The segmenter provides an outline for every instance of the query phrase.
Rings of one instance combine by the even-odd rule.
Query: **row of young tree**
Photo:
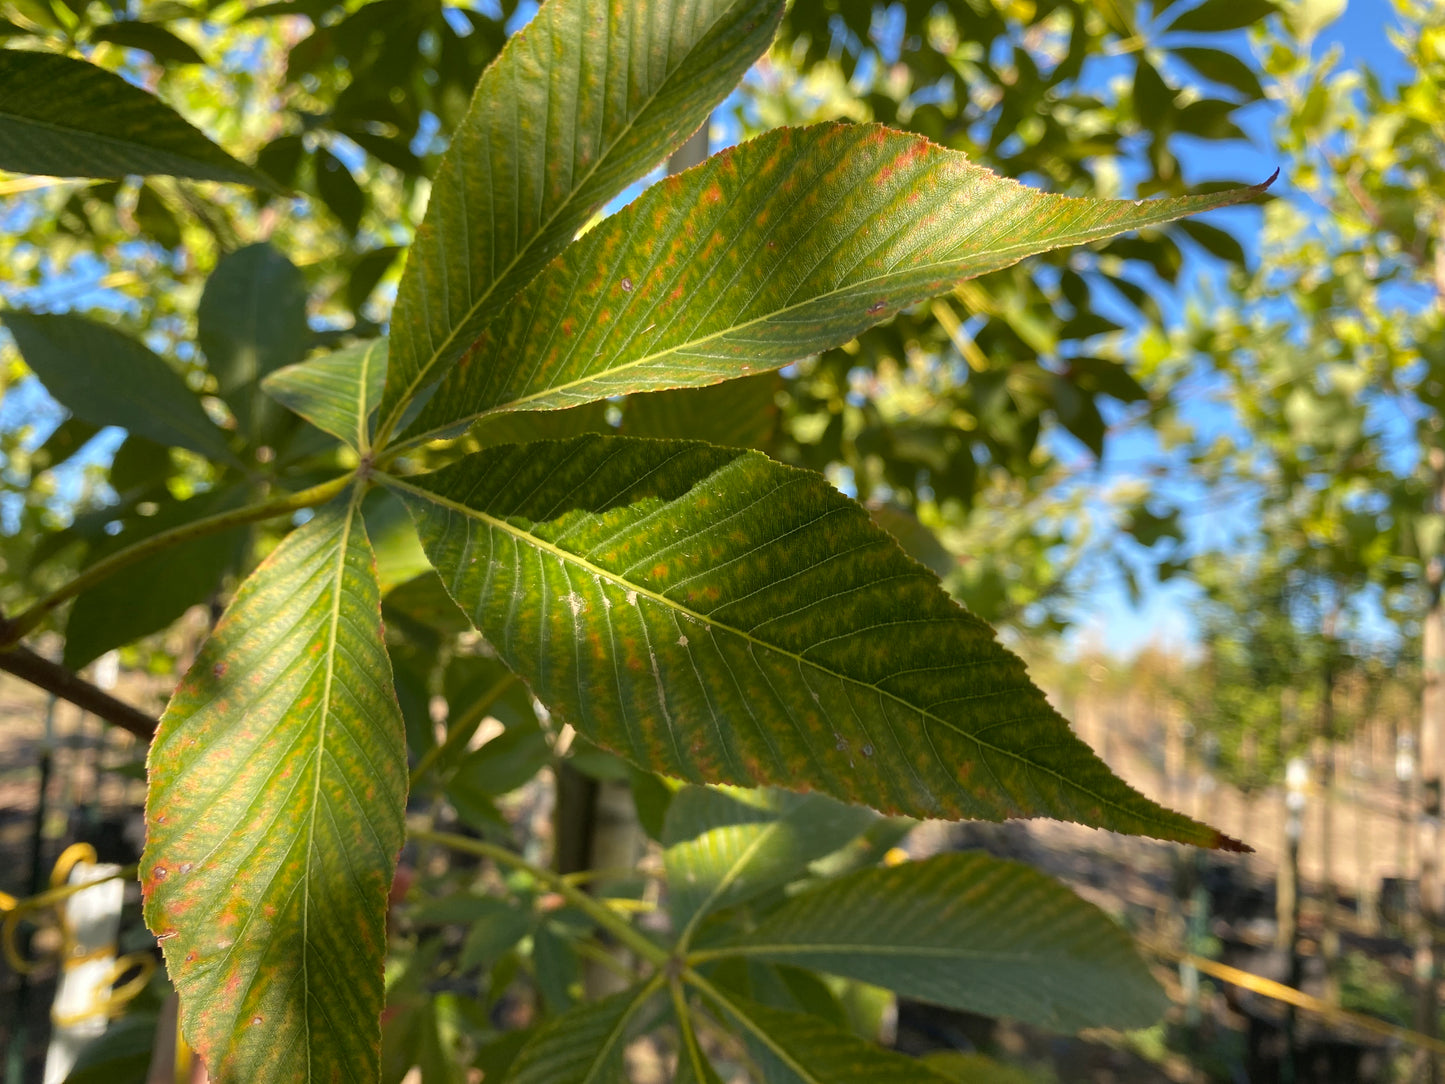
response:
[[[1332,855],[1348,844],[1335,831],[1337,799],[1351,784],[1335,777],[1335,745],[1388,718],[1398,740],[1397,771],[1410,798],[1419,858],[1418,873],[1421,915],[1409,928],[1415,943],[1415,1028],[1439,1035],[1440,922],[1445,913],[1438,826],[1441,777],[1445,767],[1445,709],[1439,677],[1445,664],[1440,585],[1445,574],[1445,449],[1442,445],[1445,321],[1445,16],[1436,4],[1395,4],[1401,27],[1390,36],[1402,63],[1382,71],[1342,66],[1339,51],[1310,50],[1309,41],[1265,34],[1257,43],[1284,105],[1273,130],[1298,197],[1266,207],[1260,263],[1231,284],[1226,304],[1196,317],[1172,337],[1171,363],[1181,379],[1202,359],[1234,412],[1235,428],[1183,443],[1191,469],[1213,493],[1249,503],[1252,528],[1192,562],[1192,576],[1204,593],[1200,616],[1205,673],[1187,702],[1198,731],[1212,735],[1225,777],[1250,788],[1282,785],[1290,760],[1309,765],[1320,814],[1326,957],[1332,967],[1339,950]],[[1296,841],[1282,864],[1280,896],[1288,911],[1299,891]],[[1293,939],[1295,918],[1282,914],[1281,937]],[[1361,905],[1378,886],[1361,886]]]
[[[663,95],[677,119],[658,120],[613,88],[658,134],[633,157],[562,214],[599,261],[620,241],[588,217],[676,145],[755,55],[767,55],[714,115],[713,132],[728,140],[841,118],[923,136],[1001,174],[1067,195],[1150,197],[1198,193],[1179,157],[1244,138],[1235,114],[1275,103],[1272,133],[1292,195],[1266,205],[1262,250],[1201,219],[933,277],[930,289],[866,298],[866,321],[771,350],[759,372],[712,387],[650,392],[695,378],[680,360],[653,382],[601,381],[571,410],[490,413],[447,449],[409,448],[413,468],[546,437],[697,439],[825,473],[979,617],[1030,636],[1059,630],[1075,612],[1080,583],[1122,536],[1153,577],[1192,576],[1211,600],[1203,631],[1216,679],[1198,720],[1267,782],[1298,744],[1339,734],[1332,691],[1354,671],[1445,654],[1439,614],[1445,270],[1445,18],[1435,5],[1399,5],[1406,76],[1394,82],[1336,66],[1314,43],[1333,13],[1321,2],[969,3],[702,4],[692,16],[735,20],[726,73],[711,68],[720,42],[672,42],[697,86]],[[234,592],[266,554],[298,583],[321,572],[297,554],[290,521],[255,515],[309,509],[340,470],[371,463],[411,420],[397,351],[432,315],[418,296],[460,289],[448,238],[479,159],[552,130],[491,128],[472,91],[524,17],[513,3],[94,3],[0,3],[0,168],[33,174],[77,172],[22,127],[38,113],[95,107],[82,86],[69,104],[33,58],[68,53],[121,71],[171,103],[242,160],[178,137],[147,165],[93,169],[102,180],[0,179],[0,284],[16,349],[7,347],[1,605],[11,617],[0,666],[58,691],[107,650],[157,672],[181,665],[157,635],[199,602],[260,621],[277,589]],[[621,1048],[602,1040],[641,1023],[671,1028],[681,1077],[714,1078],[706,1053],[775,1080],[921,1079],[852,1040],[879,1035],[868,983],[959,1007],[998,1009],[1054,1027],[1143,1022],[1160,1004],[1136,961],[1119,964],[1119,1003],[1076,974],[1063,1001],[1007,996],[1007,975],[939,985],[779,948],[729,954],[729,940],[819,922],[778,887],[809,879],[865,916],[912,899],[936,951],[961,951],[927,902],[983,875],[973,867],[885,885],[873,865],[907,826],[814,799],[682,789],[662,777],[727,778],[635,739],[595,732],[567,747],[529,693],[549,691],[480,611],[462,616],[430,569],[458,556],[434,495],[460,506],[464,488],[362,487],[346,515],[318,511],[308,540],[365,523],[409,762],[412,809],[483,838],[471,841],[413,826],[412,843],[512,864],[508,875],[460,864],[421,879],[395,911],[381,1051],[354,1021],[314,1041],[321,1056],[391,1081],[420,1064],[427,1079],[454,1079],[464,1064],[529,1080],[616,1070]],[[1152,431],[1185,476],[1249,501],[1258,523],[1225,552],[1156,551],[1184,534],[1174,486],[1097,488],[1092,469],[1121,429]],[[198,933],[166,942],[193,1041],[220,1075],[275,1071],[275,1036],[188,966]],[[635,876],[585,874],[621,848],[602,826],[618,792],[666,852],[675,943],[639,935],[600,899],[650,896]],[[500,326],[514,292],[567,327],[560,291],[589,289],[586,280],[544,282],[552,250],[526,255],[530,205],[518,195],[491,228],[524,255],[492,301]],[[549,766],[559,780],[555,871],[518,860],[503,797]],[[1050,813],[1107,821],[1048,787],[980,784],[953,814]],[[590,84],[565,72],[590,39],[566,14],[589,5],[552,0],[532,30],[557,46],[551,93],[570,108]],[[842,778],[882,749],[830,731],[841,759],[803,782],[881,807],[909,804]],[[1157,298],[1205,261],[1219,296],[1171,329]],[[1238,412],[1230,436],[1195,430],[1190,397],[1202,381]],[[167,894],[150,856],[151,928],[164,936],[195,901]],[[1422,716],[1424,773],[1438,775],[1445,712],[1430,700]],[[612,596],[569,590],[571,618],[634,603],[641,583]],[[1060,929],[1084,921],[1043,883],[1017,882]],[[1076,964],[1077,939],[1018,949],[1047,969]],[[173,744],[151,812],[181,800]],[[971,936],[1014,938],[994,898]],[[17,643],[47,630],[64,636],[60,663]],[[193,713],[216,691],[191,680],[172,712]],[[525,1027],[500,1030],[493,1008],[531,1002]],[[489,327],[470,316],[439,336],[466,346]],[[1125,829],[1166,823],[1126,796]],[[543,172],[525,195],[545,206],[563,175]],[[233,661],[223,640],[202,658],[218,682]],[[471,418],[429,406],[432,436]],[[364,344],[390,328],[391,370]],[[280,935],[258,953],[260,971],[283,963]],[[721,461],[647,499],[714,479]],[[530,329],[498,330],[507,349],[528,350]],[[640,461],[609,500],[661,468]],[[381,409],[376,429],[336,389]],[[532,525],[538,554],[553,554],[552,527]],[[1064,767],[1074,785],[1096,769],[1078,757]],[[619,306],[645,281],[618,277]],[[559,692],[558,716],[588,713]],[[1084,237],[1027,238],[1031,250]],[[93,699],[116,722],[146,723]],[[942,1075],[991,1070],[938,1062]],[[506,726],[478,745],[484,718]],[[485,515],[544,518],[521,507]],[[152,373],[140,403],[131,380]]]

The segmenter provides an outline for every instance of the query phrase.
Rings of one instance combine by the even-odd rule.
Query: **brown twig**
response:
[[[147,741],[153,737],[157,724],[155,719],[136,708],[116,698],[62,666],[21,645],[0,652],[0,670],[10,673],[113,724]]]

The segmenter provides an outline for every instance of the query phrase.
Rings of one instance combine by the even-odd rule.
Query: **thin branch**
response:
[[[0,670],[10,673],[86,711],[147,741],[153,737],[157,724],[154,718],[118,699],[57,663],[51,661],[23,646],[16,646],[0,652]]]
[[[496,682],[481,698],[472,705],[451,724],[443,741],[432,746],[420,759],[410,775],[409,790],[415,790],[437,761],[444,755],[451,752],[471,735],[493,705],[510,686],[519,680],[514,674],[507,674]]]
[[[279,516],[323,503],[344,490],[354,477],[352,472],[317,486],[270,501],[203,518],[151,536],[96,562],[77,576],[9,621],[0,621],[0,651],[14,644],[38,626],[45,616],[67,600],[97,584],[124,568],[182,542],[210,535],[235,527]]]
[[[413,840],[432,843],[458,851],[489,859],[527,873],[556,892],[643,959],[661,968],[668,964],[669,955],[666,949],[652,941],[606,905],[575,886],[560,875],[531,863],[520,855],[495,844],[454,834],[408,826],[408,836]]]
[[[701,1051],[688,1007],[680,975],[672,974],[669,981],[670,993],[677,1018],[682,1050],[679,1051],[679,1068],[681,1068],[682,1058],[686,1057],[699,1084],[708,1080],[705,1065],[705,1059]]]

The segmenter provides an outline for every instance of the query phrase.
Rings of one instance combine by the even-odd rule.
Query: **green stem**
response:
[[[352,482],[354,471],[328,482],[270,501],[202,518],[144,539],[97,562],[71,580],[12,619],[0,625],[0,650],[10,648],[35,629],[48,614],[64,602],[108,578],[121,570],[177,544],[321,504],[340,493]]]
[[[705,1066],[705,1061],[700,1049],[687,1005],[683,986],[680,978],[676,973],[670,977],[669,986],[670,994],[677,1018],[683,1051],[679,1053],[679,1058],[686,1056],[693,1067],[693,1073],[699,1084],[704,1084],[708,1079]]]
[[[433,843],[455,850],[486,858],[525,872],[557,893],[616,937],[618,941],[641,957],[659,968],[665,967],[671,959],[666,949],[652,941],[602,903],[557,874],[529,862],[521,856],[499,845],[450,833],[410,828],[407,833],[414,840]]]
[[[438,759],[460,742],[464,733],[470,737],[469,726],[474,729],[482,716],[510,686],[519,679],[514,675],[508,674],[500,679],[476,702],[450,726],[443,741],[436,744],[421,757],[410,775],[409,787],[414,790]]]
[[[754,1021],[728,997],[695,971],[689,967],[681,971],[681,978],[699,991],[756,1038],[797,1075],[800,1081],[813,1082],[817,1079],[797,1062],[789,1052],[778,1044],[774,1038]]]

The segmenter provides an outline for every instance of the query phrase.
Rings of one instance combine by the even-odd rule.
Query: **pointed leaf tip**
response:
[[[1263,189],[1245,187],[1209,194],[1134,200],[1108,200],[1058,196],[992,174],[961,153],[880,125],[831,124],[775,129],[650,188],[628,207],[595,226],[539,273],[483,332],[410,428],[408,440],[420,442],[495,411],[554,410],[626,393],[703,386],[780,366],[844,342],[907,306],[946,292],[961,282],[1048,250],[1095,241],[1253,198]]]
[[[1254,853],[1254,848],[1242,841],[1221,832],[1215,831],[1215,839],[1210,848],[1232,853],[1249,854]]]
[[[571,241],[596,208],[644,174],[702,124],[770,45],[786,5],[780,0],[697,0],[684,6],[669,0],[600,4],[592,0],[549,0],[488,67],[437,171],[425,217],[406,261],[392,321],[392,360],[381,407],[380,436],[389,436],[416,395],[439,381],[522,286]]]
[[[427,476],[385,480],[410,508],[428,556],[465,614],[550,709],[588,737],[645,768],[693,781],[809,788],[887,812],[952,819],[1045,816],[1204,846],[1224,846],[1217,831],[1153,803],[1118,778],[1073,733],[989,626],[957,605],[865,512],[816,473],[776,464],[762,455],[693,442],[590,436],[568,441],[496,446]]]

